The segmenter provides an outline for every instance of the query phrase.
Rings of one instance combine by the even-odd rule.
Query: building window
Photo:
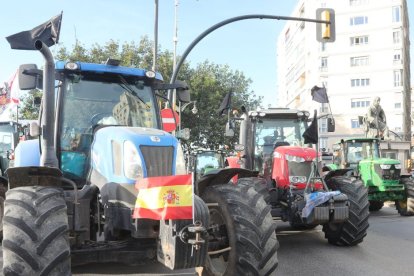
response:
[[[351,108],[365,108],[370,106],[370,100],[366,99],[351,99]]]
[[[399,6],[393,6],[392,9],[392,22],[394,23],[401,22],[401,7]]]
[[[401,109],[401,103],[399,102],[400,103],[395,103],[395,109]]]
[[[368,17],[366,16],[354,16],[356,17],[351,17],[350,20],[350,24],[351,26],[358,25],[363,25],[368,23]]]
[[[328,138],[326,137],[320,137],[319,140],[319,147],[321,150],[324,149],[326,150],[328,147],[327,148],[328,144]]]
[[[399,64],[403,63],[401,61],[401,51],[396,51],[394,54],[393,59],[393,63],[395,64]]]
[[[327,123],[327,119],[325,118],[321,119],[319,121],[319,133],[327,133],[328,131]]]
[[[359,79],[351,79],[351,87],[356,87],[369,86],[370,84],[370,79],[366,78],[363,78]]]
[[[359,121],[358,119],[351,119],[351,128],[355,129],[356,128],[360,128]]]
[[[393,31],[393,42],[394,44],[398,44],[401,43],[401,32],[400,30],[397,30]]]
[[[368,44],[368,36],[358,36],[356,37],[351,37],[350,40],[350,45],[352,46],[356,46],[361,45]]]
[[[403,85],[402,80],[402,70],[394,70],[394,87],[399,87]]]
[[[369,0],[349,0],[349,5],[352,6],[356,6],[365,4],[369,4],[368,3]]]
[[[361,56],[359,57],[351,57],[350,62],[352,67],[360,66],[364,66],[369,65],[369,60],[368,56]]]
[[[322,103],[320,107],[320,113],[328,113],[329,109],[328,108],[328,104],[326,103]]]
[[[320,65],[320,71],[327,71],[328,65],[328,58],[326,57],[321,57],[320,62],[321,62]]]

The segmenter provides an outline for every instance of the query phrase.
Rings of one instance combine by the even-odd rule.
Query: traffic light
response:
[[[317,23],[316,26],[316,37],[319,42],[334,42],[335,40],[335,13],[333,9],[324,8],[320,8],[316,10],[316,19],[318,20],[327,21],[327,23]]]

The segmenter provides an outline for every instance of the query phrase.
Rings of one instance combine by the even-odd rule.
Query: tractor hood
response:
[[[386,158],[380,158],[378,159],[368,159],[362,160],[361,159],[360,164],[369,163],[376,164],[380,164],[391,165],[400,164],[400,161],[398,160]]]
[[[179,145],[177,139],[169,133],[161,130],[138,127],[108,126],[100,129],[95,132],[91,155],[91,164],[94,169],[107,179],[108,182],[123,183],[135,183],[137,177],[130,177],[127,167],[131,167],[135,164],[139,164],[140,168],[139,177],[145,177],[167,175],[175,174],[176,154],[176,149]]]
[[[304,161],[313,161],[316,157],[317,155],[316,151],[312,148],[308,148],[296,146],[280,146],[275,149],[275,157],[281,155],[285,157],[286,155],[291,156],[299,157],[304,159]]]

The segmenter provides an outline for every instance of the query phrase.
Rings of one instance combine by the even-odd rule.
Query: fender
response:
[[[239,168],[223,168],[225,169],[211,170],[206,174],[202,176],[200,180],[195,184],[195,190],[196,194],[201,195],[204,191],[204,189],[210,186],[214,185],[223,184],[227,184],[235,175],[239,175],[239,178],[248,177],[258,177],[258,171],[253,171],[245,169]]]
[[[349,172],[353,171],[353,169],[340,169],[336,170],[332,170],[327,173],[324,177],[324,180],[327,181],[331,178],[334,177],[338,176],[342,176],[348,173]]]

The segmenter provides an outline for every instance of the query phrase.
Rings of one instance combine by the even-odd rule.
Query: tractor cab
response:
[[[279,108],[275,108],[248,113],[249,119],[245,125],[249,125],[253,131],[241,131],[240,144],[246,144],[243,140],[247,141],[246,154],[246,163],[257,171],[266,178],[270,179],[272,175],[280,171],[280,166],[282,161],[279,157],[289,157],[282,162],[295,162],[304,158],[303,153],[296,150],[305,147],[305,151],[310,150],[304,143],[304,139],[302,136],[307,127],[308,123],[309,112],[305,112],[296,110]],[[311,166],[310,162],[308,167],[305,171],[298,173],[302,176],[309,176]],[[295,174],[297,170],[291,167],[290,174]],[[309,161],[312,161],[316,155],[312,153]],[[300,166],[299,170],[305,169],[304,166]],[[289,181],[289,176],[288,178],[284,180]],[[311,154],[308,151],[306,155]]]
[[[377,139],[363,139],[357,138],[359,139],[346,139],[338,143],[333,146],[334,152],[334,164],[339,167],[344,168],[348,168],[357,169],[359,163],[364,160],[380,159],[379,140]]]
[[[197,152],[193,156],[193,170],[195,174],[195,179],[198,180],[204,175],[215,170],[221,169],[225,167],[225,153],[220,150],[200,150],[195,151]]]

